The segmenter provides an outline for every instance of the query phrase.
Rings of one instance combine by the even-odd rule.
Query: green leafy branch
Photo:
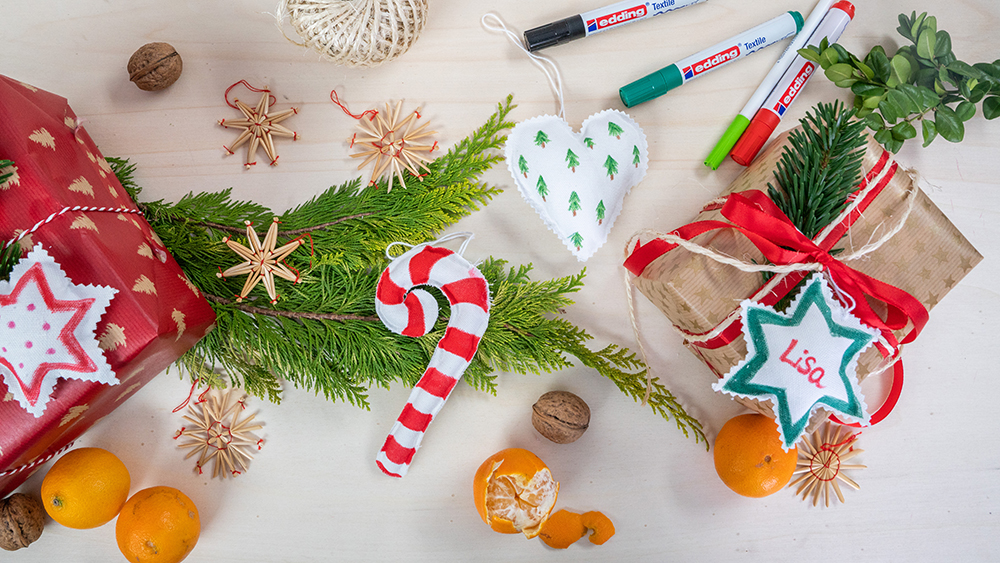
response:
[[[902,46],[891,57],[881,45],[875,45],[862,60],[838,44],[829,45],[825,38],[819,46],[810,46],[799,51],[803,57],[821,65],[827,77],[839,87],[848,88],[855,94],[854,103],[857,114],[874,133],[875,139],[891,152],[898,152],[904,142],[917,136],[916,122],[920,124],[924,148],[939,135],[949,142],[960,142],[964,137],[964,123],[975,116],[980,101],[985,118],[991,120],[1000,116],[1000,62],[969,64],[958,59],[953,52],[951,38],[947,31],[937,29],[936,17],[913,13],[909,17],[900,13],[898,32],[911,44]]]

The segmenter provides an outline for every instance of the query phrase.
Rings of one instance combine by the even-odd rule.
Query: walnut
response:
[[[45,513],[41,502],[34,497],[23,493],[16,493],[7,498],[0,501],[0,548],[9,551],[14,551],[28,546],[39,538],[43,530]]]
[[[576,395],[565,391],[552,391],[542,395],[533,406],[532,423],[536,430],[545,437],[554,442],[562,444],[570,443],[580,438],[589,426],[590,416],[590,410],[586,402]]]
[[[165,89],[178,79],[182,71],[182,61],[180,56],[172,46],[166,43],[154,42],[140,47],[129,59],[127,67],[131,81],[135,83],[140,89],[147,91],[155,91]]]

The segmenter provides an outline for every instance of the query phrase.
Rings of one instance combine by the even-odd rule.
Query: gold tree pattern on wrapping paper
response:
[[[283,263],[284,259],[305,242],[303,238],[298,238],[276,249],[277,231],[279,220],[275,217],[265,236],[263,244],[254,230],[250,221],[246,221],[247,237],[250,248],[234,241],[228,236],[223,239],[227,246],[246,261],[216,274],[221,278],[242,275],[249,275],[236,301],[241,303],[258,283],[263,282],[272,304],[276,302],[278,295],[276,291],[274,279],[275,275],[295,283],[299,282],[299,275],[293,272]]]
[[[838,480],[857,490],[861,487],[853,480],[845,475],[842,471],[865,469],[865,465],[844,463],[864,451],[855,447],[856,435],[838,425],[836,430],[832,430],[834,424],[826,423],[823,428],[816,430],[809,438],[802,440],[799,446],[798,467],[794,473],[802,476],[789,483],[788,488],[799,485],[795,493],[805,499],[812,493],[814,507],[818,504],[820,497],[824,497],[825,506],[830,507],[830,489],[832,488],[841,503],[845,502]]]
[[[417,144],[413,141],[438,133],[434,131],[423,131],[429,124],[428,121],[413,130],[414,123],[421,117],[418,108],[401,119],[400,115],[402,104],[401,99],[393,111],[387,102],[385,114],[389,121],[383,119],[382,114],[378,112],[370,119],[361,119],[357,127],[368,136],[355,137],[352,142],[352,147],[356,144],[361,145],[362,151],[349,155],[353,158],[366,158],[358,167],[359,170],[373,162],[373,171],[368,185],[374,185],[384,172],[388,172],[388,192],[392,189],[393,177],[397,178],[401,187],[406,188],[403,176],[404,169],[422,181],[420,169],[430,172],[425,164],[433,160],[423,155],[434,151],[437,146],[436,142],[432,145]]]
[[[297,109],[293,107],[287,110],[274,113],[270,113],[270,91],[264,88],[261,99],[256,107],[252,108],[237,99],[233,101],[235,105],[243,114],[245,119],[231,120],[219,120],[219,124],[227,128],[233,128],[244,129],[229,147],[223,147],[231,154],[245,143],[249,142],[245,164],[245,169],[256,164],[255,155],[258,147],[262,147],[270,160],[271,166],[275,165],[278,157],[274,147],[274,137],[282,137],[291,138],[294,142],[298,138],[297,133],[279,124],[292,115],[297,114]]]
[[[238,475],[246,471],[252,458],[253,448],[260,449],[264,441],[252,433],[263,428],[260,424],[250,425],[256,415],[244,416],[246,395],[242,395],[233,403],[234,389],[230,388],[224,394],[210,389],[207,399],[202,397],[188,406],[188,414],[182,417],[192,425],[191,429],[183,426],[177,433],[173,439],[185,438],[177,447],[192,449],[184,458],[187,459],[195,455],[200,455],[195,467],[201,475],[206,464],[214,460],[212,479],[220,475],[224,478]]]

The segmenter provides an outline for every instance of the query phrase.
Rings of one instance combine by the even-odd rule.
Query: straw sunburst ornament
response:
[[[213,478],[220,475],[224,478],[230,475],[235,476],[247,471],[254,448],[261,449],[263,441],[252,433],[263,428],[260,424],[251,424],[256,415],[244,416],[246,395],[242,395],[233,403],[232,399],[236,396],[231,388],[223,394],[210,389],[208,399],[203,397],[188,406],[189,414],[182,417],[194,426],[188,428],[182,426],[173,439],[184,438],[183,442],[177,445],[181,448],[192,448],[185,458],[200,455],[195,467],[200,475],[205,465],[214,459]]]
[[[855,447],[856,435],[838,425],[836,430],[831,430],[834,425],[827,423],[824,427],[815,431],[810,438],[802,440],[799,445],[798,467],[793,474],[802,475],[790,483],[789,488],[799,485],[795,493],[805,500],[811,493],[813,498],[813,507],[817,505],[821,496],[824,497],[825,506],[830,507],[830,492],[832,488],[841,503],[845,502],[838,480],[857,490],[861,487],[852,479],[844,475],[843,471],[865,469],[865,465],[844,463],[864,451]]]
[[[421,118],[418,108],[400,119],[402,100],[400,100],[393,111],[386,102],[385,120],[382,113],[375,112],[371,119],[360,119],[358,127],[365,135],[355,135],[351,146],[359,145],[362,150],[358,153],[350,154],[352,158],[365,157],[364,161],[358,166],[359,170],[374,162],[372,175],[368,185],[375,185],[378,178],[388,171],[388,191],[392,191],[393,177],[398,178],[400,186],[404,187],[403,170],[422,180],[419,169],[429,170],[425,164],[432,160],[424,155],[436,149],[437,141],[432,145],[417,144],[413,141],[438,133],[434,131],[423,131],[430,124],[427,122],[414,129],[415,122]]]

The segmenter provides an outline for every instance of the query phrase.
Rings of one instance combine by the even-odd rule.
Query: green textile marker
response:
[[[620,98],[626,107],[632,107],[657,97],[721,66],[742,58],[795,34],[802,28],[803,18],[798,12],[790,11],[749,30],[650,74],[619,89]]]

